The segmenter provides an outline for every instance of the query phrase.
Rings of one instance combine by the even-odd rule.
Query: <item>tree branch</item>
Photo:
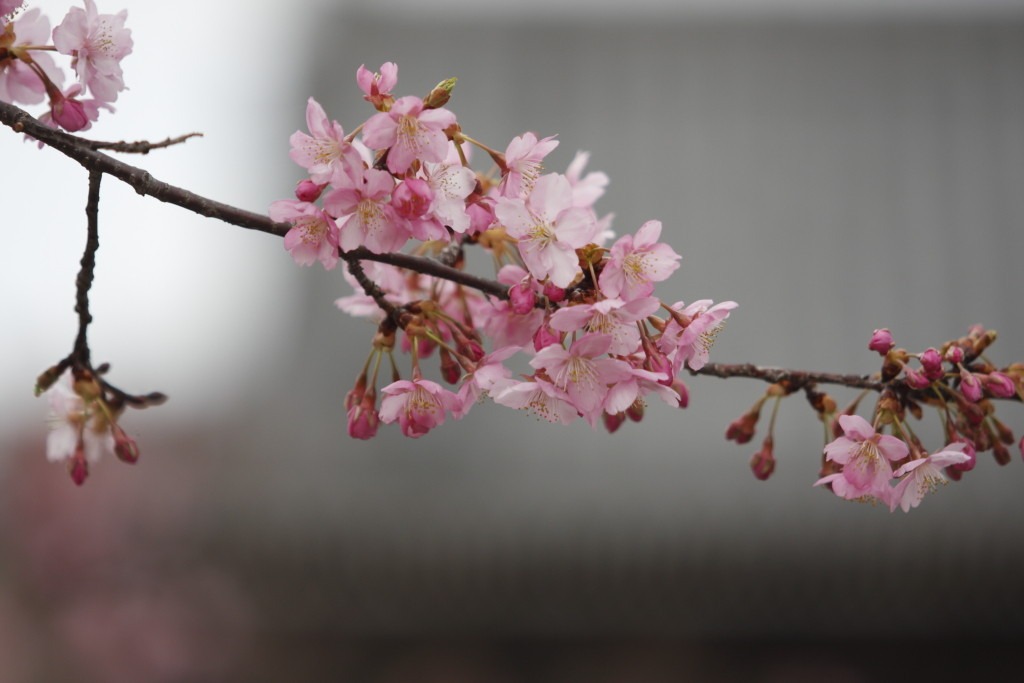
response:
[[[830,384],[876,391],[882,391],[887,384],[874,377],[858,375],[815,372],[768,367],[762,367],[751,364],[733,364],[707,363],[701,370],[690,370],[691,375],[704,375],[724,378],[741,377],[757,379],[770,383],[788,382],[794,391],[815,384]]]

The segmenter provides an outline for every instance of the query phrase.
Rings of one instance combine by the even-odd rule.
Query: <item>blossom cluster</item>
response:
[[[84,7],[72,7],[51,33],[49,19],[37,8],[25,9],[23,0],[0,0],[0,101],[16,104],[36,105],[48,100],[49,110],[39,118],[48,125],[74,132],[88,129],[98,117],[100,109],[114,110],[112,104],[124,88],[121,60],[132,51],[131,31],[123,26],[128,12],[123,10],[116,14],[100,14],[94,0],[83,0]],[[74,82],[65,89],[65,74],[56,64],[51,52],[69,56],[75,77]]]
[[[810,397],[822,420],[831,427],[833,440],[824,446],[822,474],[815,485],[827,487],[841,499],[878,503],[907,511],[918,506],[925,495],[952,479],[957,480],[975,467],[978,452],[991,451],[999,465],[1011,462],[1010,448],[1016,445],[1024,457],[1024,438],[1017,442],[1011,429],[996,416],[995,399],[1024,400],[1024,363],[1014,363],[999,370],[984,355],[996,338],[996,332],[974,325],[965,336],[914,354],[896,346],[889,329],[876,329],[867,346],[883,357],[882,369],[874,378],[882,388],[870,422],[856,413],[860,398],[839,414],[831,397],[812,391]],[[774,385],[752,408],[730,425],[725,437],[743,444],[752,438],[763,404],[772,397],[778,400],[792,392],[793,387]],[[936,410],[942,426],[944,445],[929,454],[908,418],[922,419],[925,407]],[[765,443],[750,463],[756,477],[766,480],[775,469],[771,425]]]
[[[51,430],[47,439],[46,454],[51,462],[66,462],[71,479],[78,485],[83,484],[89,473],[89,466],[97,462],[106,454],[115,454],[121,461],[131,464],[138,462],[139,450],[135,440],[127,435],[116,421],[125,404],[116,395],[112,396],[105,385],[92,371],[68,368],[49,388],[46,393],[51,411]]]
[[[290,136],[290,158],[306,171],[292,199],[272,203],[270,217],[291,225],[283,243],[296,263],[333,269],[342,258],[350,265],[345,274],[357,293],[337,300],[342,311],[380,323],[364,368],[346,399],[349,435],[362,439],[376,435],[379,424],[397,422],[405,436],[420,437],[449,418],[462,419],[483,396],[501,405],[528,410],[547,421],[566,424],[580,418],[613,431],[628,418],[639,420],[649,394],[684,408],[689,394],[678,376],[684,368],[699,369],[707,362],[709,349],[736,302],[664,302],[654,295],[655,286],[677,271],[681,256],[661,240],[662,224],[655,219],[616,239],[611,229],[611,216],[599,217],[593,208],[609,181],[605,173],[585,171],[589,155],[579,152],[564,173],[546,173],[543,162],[560,141],[528,132],[513,139],[501,152],[466,135],[447,105],[455,80],[443,82],[424,98],[394,95],[398,66],[386,62],[377,73],[360,66],[355,80],[375,112],[349,134],[311,97],[306,107],[306,129]],[[444,278],[400,268],[372,257],[408,249],[418,255],[441,254],[447,265],[464,268],[463,250],[473,245],[489,252],[503,295],[489,294]],[[437,351],[440,377],[451,389],[423,376],[423,361]],[[483,174],[469,165],[474,147],[487,155],[495,169]],[[411,354],[411,374],[404,378],[394,358],[396,346]],[[389,359],[391,381],[377,389],[383,357]],[[508,362],[518,354],[529,371],[515,376]]]

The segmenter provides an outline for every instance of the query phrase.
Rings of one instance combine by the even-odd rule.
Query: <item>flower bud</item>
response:
[[[546,282],[544,286],[543,291],[544,295],[553,303],[558,303],[564,300],[566,296],[565,290],[554,285],[550,282]]]
[[[997,371],[984,376],[984,385],[986,390],[993,396],[1000,398],[1009,398],[1017,394],[1017,388],[1014,382],[1008,375]]]
[[[760,404],[735,420],[728,426],[724,437],[728,440],[734,441],[738,444],[744,444],[750,441],[756,433],[756,427],[760,414]]]
[[[960,363],[963,361],[964,355],[963,349],[958,346],[953,345],[948,348],[945,353],[945,360],[955,365]]]
[[[51,100],[51,116],[53,121],[69,132],[77,132],[88,128],[91,123],[84,106],[80,101],[72,97],[61,97]]]
[[[919,357],[925,376],[930,380],[934,381],[942,378],[944,374],[942,363],[942,358],[938,351],[934,348],[928,348]]]
[[[996,461],[1000,466],[1004,466],[1010,463],[1011,459],[1011,454],[1005,445],[999,441],[995,441],[992,445],[992,450]]]
[[[878,352],[881,356],[885,356],[894,346],[894,341],[890,332],[887,328],[875,329],[868,345],[869,349]]]
[[[315,202],[320,196],[327,184],[318,184],[309,179],[304,179],[298,183],[295,189],[295,196],[299,201],[308,202]]]
[[[541,325],[536,331],[533,337],[533,342],[535,351],[539,351],[553,344],[561,343],[560,335],[552,330],[546,325]]]
[[[961,381],[960,388],[965,399],[973,403],[980,401],[983,395],[981,382],[978,376],[961,367],[960,372]]]
[[[626,419],[625,413],[621,412],[613,414],[605,412],[603,415],[603,422],[606,429],[609,433],[615,433],[624,422]]]
[[[137,463],[140,455],[137,444],[134,439],[128,436],[118,424],[114,423],[112,426],[112,432],[114,439],[114,448],[115,454],[121,461],[129,464],[133,464]]]
[[[907,385],[911,388],[920,390],[925,389],[931,385],[931,381],[921,372],[909,366],[905,366],[904,371]]]
[[[451,93],[457,82],[457,78],[452,77],[438,83],[423,101],[423,105],[425,109],[431,109],[443,107],[450,99]]]
[[[446,348],[441,347],[439,352],[440,360],[440,368],[442,376],[447,383],[451,384],[456,384],[462,376],[462,370],[458,362],[454,359]]]
[[[946,468],[948,472],[957,472],[958,474],[973,470],[976,464],[977,460],[976,450],[973,443],[969,441],[963,441],[966,445],[962,452],[968,456],[968,460],[960,463],[955,463],[950,465]]]
[[[72,458],[68,462],[68,470],[73,482],[80,487],[85,481],[89,473],[88,464],[85,457],[84,446],[80,440]]]
[[[424,180],[416,178],[406,178],[394,190],[392,194],[392,205],[400,216],[407,219],[415,219],[421,217],[429,211],[434,198],[434,194],[428,183]]]
[[[753,473],[756,478],[763,481],[768,479],[774,471],[776,463],[773,453],[773,439],[769,435],[763,442],[761,450],[754,454],[750,462],[750,466]]]
[[[535,306],[536,300],[536,296],[533,290],[531,278],[528,278],[523,281],[516,284],[509,289],[509,296],[510,308],[515,314],[524,315],[530,313]]]
[[[640,422],[644,416],[645,408],[644,402],[639,397],[626,409],[625,413],[628,418],[634,422]]]
[[[379,417],[375,405],[375,392],[371,389],[364,394],[359,404],[348,409],[347,414],[347,431],[350,437],[365,440],[375,437],[379,424]]]

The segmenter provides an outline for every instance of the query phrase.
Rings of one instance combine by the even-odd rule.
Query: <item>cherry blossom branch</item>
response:
[[[0,101],[0,121],[18,132],[23,132],[77,161],[90,170],[90,189],[95,174],[108,173],[132,187],[140,194],[147,195],[200,215],[218,219],[236,226],[281,237],[291,228],[291,224],[272,221],[269,217],[216,201],[156,179],[146,171],[103,154],[94,142],[47,127],[17,106]],[[744,364],[709,363],[701,369],[690,374],[726,378],[741,377],[761,380],[770,383],[788,382],[795,390],[813,384],[830,384],[881,392],[887,384],[869,376],[795,370]],[[375,254],[364,247],[340,254],[350,265],[362,260],[376,261],[458,283],[501,299],[508,298],[508,287],[495,281],[470,274],[434,259],[401,253]],[[382,293],[368,280],[363,287],[391,317],[395,307],[386,308]],[[456,244],[441,253],[445,261],[455,261],[461,245]],[[150,150],[166,144],[131,143],[141,149],[148,145]],[[357,280],[366,276],[357,274],[353,272]],[[174,139],[180,141],[195,134]],[[88,314],[87,300],[84,309]],[[112,146],[115,151],[124,151]]]

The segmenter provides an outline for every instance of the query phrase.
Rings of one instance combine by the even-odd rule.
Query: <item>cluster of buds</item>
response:
[[[37,8],[25,10],[23,0],[0,0],[0,101],[16,104],[36,105],[48,99],[49,109],[40,119],[43,123],[72,132],[87,130],[98,117],[100,108],[113,111],[112,104],[124,88],[120,61],[132,51],[131,31],[123,27],[127,13],[123,10],[117,14],[100,14],[93,0],[84,0],[84,8],[72,7],[51,33],[49,19]],[[64,88],[65,75],[51,56],[52,51],[70,57],[76,80],[69,88]]]
[[[1024,364],[1017,363],[998,369],[984,355],[996,338],[996,332],[975,325],[962,337],[914,354],[896,346],[888,329],[876,329],[867,346],[884,358],[877,378],[880,392],[870,421],[854,413],[864,393],[837,417],[834,402],[824,394],[809,391],[809,397],[833,437],[824,447],[822,475],[815,485],[826,486],[840,498],[881,504],[906,511],[919,505],[925,494],[975,468],[977,453],[991,451],[999,464],[1006,465],[1011,460],[1010,449],[1016,443],[1024,457],[1024,438],[1017,444],[1013,433],[996,415],[995,399],[1024,400]],[[907,418],[922,419],[926,408],[936,410],[943,428],[943,445],[930,453]],[[731,424],[726,437],[741,443],[751,440],[766,395],[749,411]],[[764,479],[773,469],[770,432],[765,446],[751,461],[756,477]]]
[[[90,465],[100,460],[104,455],[113,454],[123,462],[134,465],[139,460],[139,451],[136,441],[125,432],[117,421],[126,406],[143,407],[162,403],[166,397],[157,392],[144,396],[131,396],[115,388],[101,378],[110,366],[104,365],[94,370],[85,366],[64,361],[44,372],[37,380],[36,394],[46,393],[51,411],[51,427],[46,446],[47,458],[52,462],[66,462],[69,474],[76,485],[82,485],[88,476]]]
[[[347,313],[381,322],[369,359],[346,401],[349,434],[362,439],[375,435],[379,423],[398,422],[405,435],[418,438],[450,416],[460,420],[485,395],[500,405],[529,410],[549,422],[568,423],[579,418],[614,431],[627,419],[641,420],[646,397],[652,393],[673,406],[685,407],[689,395],[678,374],[703,367],[716,335],[736,303],[707,301],[665,303],[653,294],[655,286],[678,269],[680,256],[661,239],[661,222],[648,220],[636,232],[613,239],[610,216],[598,217],[593,208],[609,181],[604,173],[584,171],[589,155],[579,152],[565,173],[545,173],[543,162],[559,141],[527,132],[513,139],[502,153],[466,135],[447,105],[455,80],[443,81],[425,98],[392,95],[399,69],[389,62],[374,73],[360,66],[355,80],[376,112],[349,134],[310,97],[306,110],[307,130],[292,134],[290,157],[309,174],[296,186],[295,199],[273,202],[269,216],[291,225],[283,242],[297,264],[334,268],[342,257],[351,262],[346,276],[357,293],[336,302]],[[438,277],[369,259],[354,263],[349,251],[387,255],[412,243],[416,255],[441,254],[446,266],[464,268],[463,249],[473,245],[490,252],[501,297]],[[440,376],[454,391],[423,377],[421,362],[437,349]],[[396,345],[411,354],[411,379],[402,379],[392,353]],[[474,147],[484,152],[492,163],[488,173],[476,172],[469,163]],[[391,359],[391,383],[376,390],[382,355]],[[516,354],[524,355],[531,371],[515,376],[506,364]]]

